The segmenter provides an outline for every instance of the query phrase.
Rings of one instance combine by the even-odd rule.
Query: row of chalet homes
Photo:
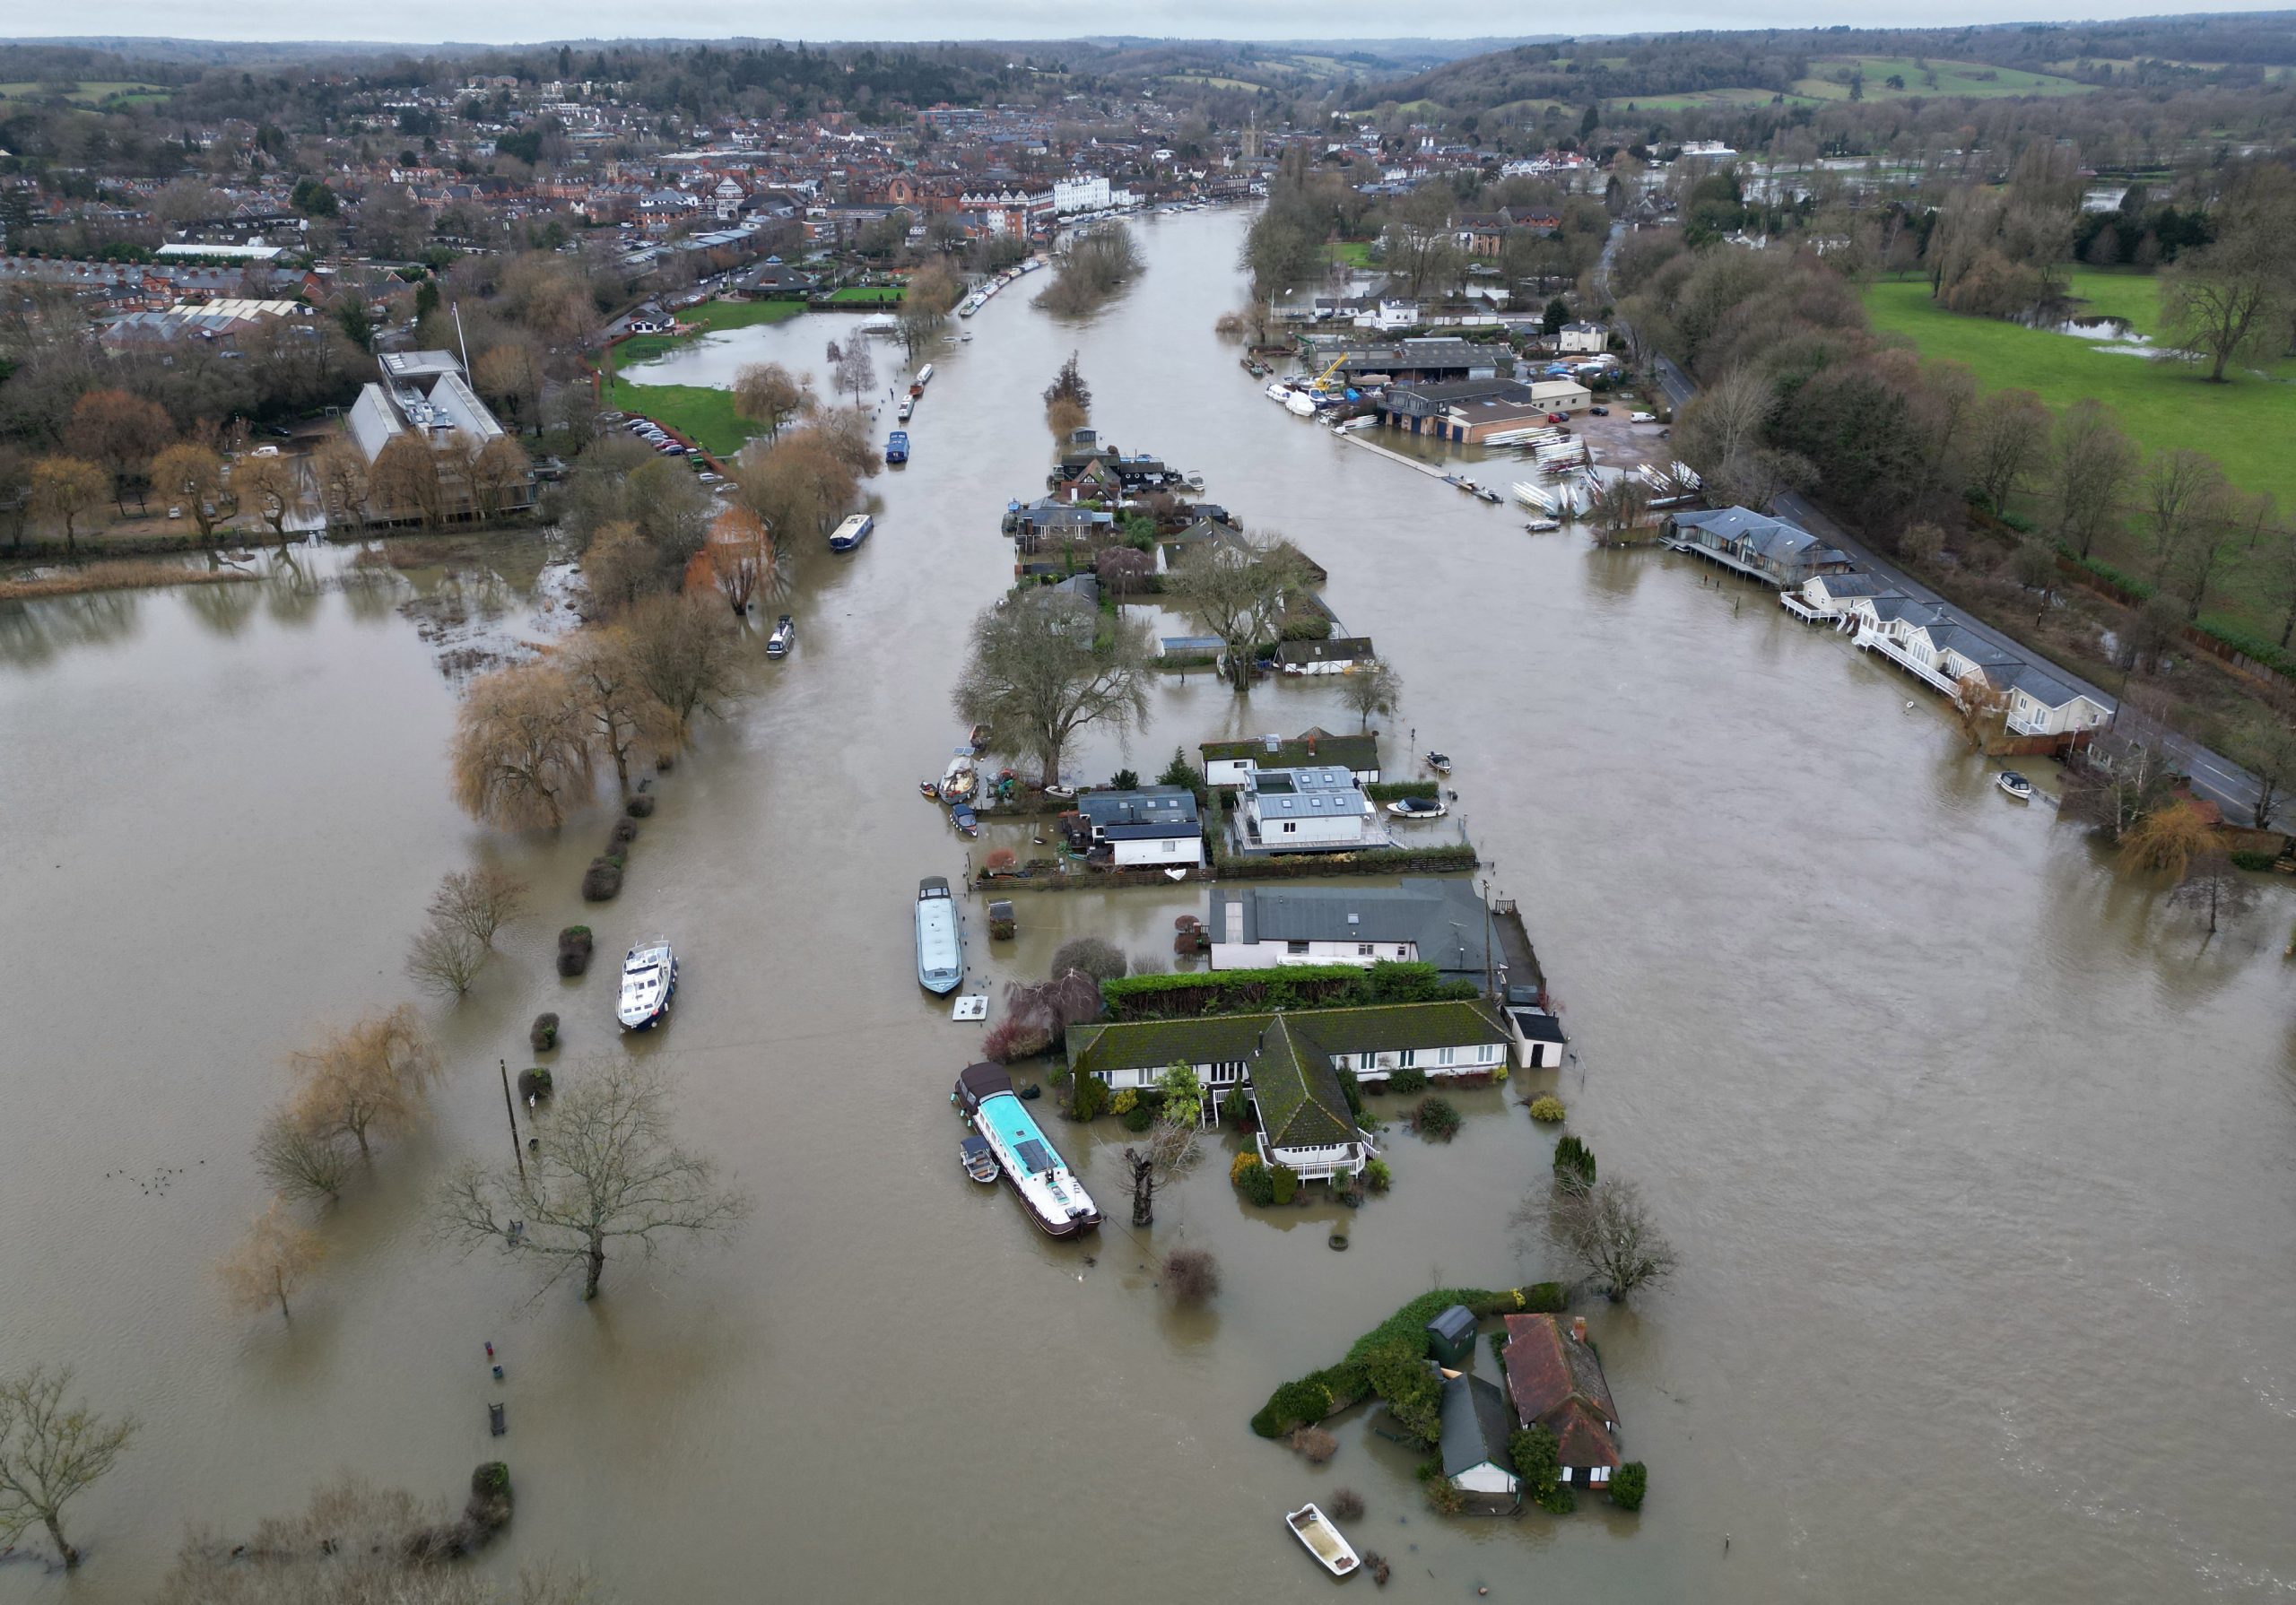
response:
[[[1827,624],[1853,636],[1857,647],[1879,654],[1960,705],[1972,693],[1999,699],[2008,736],[2038,750],[2064,749],[2082,742],[2111,719],[2112,707],[1935,603],[1903,594],[1888,580],[1861,569],[1844,553],[1789,523],[1735,507],[1714,510],[1674,512],[1668,520],[1665,542],[1779,588],[1782,605],[1797,619]]]
[[[1344,1070],[1361,1082],[1383,1083],[1399,1069],[1417,1069],[1436,1080],[1486,1080],[1530,1052],[1509,1011],[1481,1000],[1366,1006],[1075,1027],[1067,1033],[1066,1057],[1073,1075],[1095,1077],[1113,1090],[1151,1087],[1176,1063],[1191,1065],[1207,1089],[1205,1118],[1217,1122],[1217,1101],[1241,1085],[1252,1102],[1258,1156],[1264,1164],[1286,1166],[1306,1181],[1353,1178],[1378,1152],[1370,1133],[1361,1129],[1340,1079]]]

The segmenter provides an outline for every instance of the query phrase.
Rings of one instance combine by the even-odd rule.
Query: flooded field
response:
[[[2043,802],[2009,803],[1937,711],[1881,666],[1678,558],[1587,549],[1285,415],[1210,331],[1236,299],[1239,213],[1144,221],[1147,274],[1094,319],[1057,324],[1007,291],[946,348],[868,544],[799,562],[796,650],[660,785],[618,902],[586,907],[574,889],[610,813],[526,838],[474,829],[447,797],[457,651],[510,652],[554,630],[565,576],[531,539],[363,579],[340,552],[257,584],[79,597],[0,611],[0,968],[19,988],[0,1084],[0,1365],[73,1361],[89,1395],[145,1423],[133,1454],[73,1512],[80,1575],[0,1562],[0,1603],[139,1600],[189,1524],[237,1532],[340,1469],[442,1496],[497,1450],[513,1467],[518,1515],[485,1566],[587,1557],[628,1601],[884,1600],[1021,1570],[1090,1601],[1325,1597],[1283,1513],[1349,1486],[1370,1505],[1349,1536],[1395,1562],[1392,1599],[2076,1601],[2276,1597],[2296,1588],[2285,1469],[2296,1462],[2296,1080],[2284,893],[2213,939],[2110,870]],[[1462,829],[1525,914],[1578,1051],[1552,1088],[1610,1175],[1639,1180],[1683,1257],[1675,1283],[1623,1310],[1584,1305],[1650,1497],[1643,1514],[1445,1522],[1425,1514],[1408,1456],[1357,1414],[1320,1470],[1248,1434],[1249,1412],[1421,1289],[1551,1272],[1508,1224],[1552,1146],[1509,1088],[1461,1095],[1465,1129],[1448,1146],[1393,1133],[1394,1193],[1352,1216],[1351,1252],[1329,1251],[1330,1204],[1260,1214],[1239,1204],[1216,1151],[1136,1236],[1124,1223],[1120,1127],[1048,1127],[1113,1218],[1096,1241],[1056,1245],[959,1170],[948,1088],[980,1036],[915,985],[909,906],[921,875],[961,876],[975,853],[916,792],[960,734],[946,701],[970,620],[1011,579],[996,517],[1048,465],[1039,393],[1074,349],[1106,436],[1204,473],[1210,495],[1328,568],[1327,601],[1405,680],[1387,750],[1450,752]],[[518,1066],[537,1010],[563,1016],[563,1066],[615,1052],[611,964],[561,982],[551,936],[587,918],[604,955],[658,930],[685,961],[676,1019],[635,1047],[672,1078],[683,1138],[718,1158],[759,1205],[741,1236],[672,1265],[616,1264],[595,1306],[432,1242],[424,1204],[447,1164],[505,1145],[495,1060]],[[330,1022],[415,997],[400,964],[438,876],[484,861],[529,879],[535,906],[459,1008],[422,1003],[449,1066],[430,1133],[381,1148],[326,1228],[334,1253],[287,1323],[228,1311],[211,1268],[263,1199],[247,1150],[291,1051]],[[1089,741],[1069,767],[1090,781],[1215,737],[1355,727],[1329,685],[1232,690],[1196,673],[1161,685],[1145,732]],[[964,922],[976,985],[1033,975],[1071,933],[1161,957],[1200,888],[1024,895],[1017,941],[991,945],[977,902]],[[1214,1250],[1226,1288],[1208,1310],[1175,1312],[1146,1268],[1177,1241]],[[709,343],[813,367],[841,325],[811,316]]]

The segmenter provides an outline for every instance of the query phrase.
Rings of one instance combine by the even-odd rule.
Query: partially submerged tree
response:
[[[311,1133],[345,1136],[355,1141],[363,1158],[370,1156],[370,1136],[406,1132],[428,1115],[427,1093],[442,1071],[413,1006],[402,1005],[386,1013],[367,1016],[344,1030],[329,1033],[316,1048],[292,1055],[289,1064],[298,1084],[290,1106],[298,1124]]]
[[[2012,698],[2008,688],[1996,685],[1982,673],[1973,671],[1958,681],[1950,702],[1961,728],[1972,750],[1982,751],[2005,720]]]
[[[973,627],[970,655],[953,691],[954,708],[966,724],[985,724],[1000,748],[1037,759],[1043,785],[1057,785],[1067,744],[1078,730],[1098,723],[1118,731],[1144,727],[1148,720],[1149,634],[1146,620],[1119,616],[1111,622],[1068,593],[1039,588],[1018,594],[979,614]]]
[[[490,947],[500,926],[517,917],[523,908],[527,884],[517,876],[492,865],[465,872],[450,872],[445,875],[426,910],[433,919],[463,930],[483,946]]]
[[[712,524],[701,552],[689,568],[688,589],[710,589],[724,597],[735,616],[746,616],[752,601],[762,593],[769,600],[781,588],[782,579],[777,547],[759,516],[745,507],[728,507]]]
[[[406,973],[426,993],[458,1002],[470,989],[491,953],[488,945],[461,925],[435,917],[412,937],[405,964]]]
[[[2123,867],[2140,872],[2164,873],[2174,883],[2184,882],[2194,863],[2219,847],[2219,836],[2215,822],[2188,797],[2178,797],[2144,813],[2119,839]]]
[[[36,1366],[0,1378],[0,1556],[35,1524],[44,1528],[67,1571],[81,1564],[80,1551],[65,1537],[60,1516],[68,1502],[107,1474],[135,1434],[133,1418],[106,1418],[65,1398],[74,1376],[72,1368]]]
[[[570,808],[588,797],[594,784],[593,754],[580,701],[563,668],[544,661],[500,668],[474,681],[461,706],[451,748],[450,776],[457,802],[476,819],[503,828],[559,827]]]
[[[1637,1186],[1631,1182],[1600,1179],[1583,1191],[1565,1189],[1553,1199],[1549,1214],[1549,1236],[1554,1245],[1571,1260],[1609,1300],[1622,1301],[1636,1288],[1665,1280],[1677,1266],[1674,1252],[1656,1226]]]
[[[577,704],[597,750],[613,765],[620,790],[630,791],[631,764],[648,750],[663,743],[666,734],[666,715],[640,682],[628,630],[619,626],[593,626],[577,632],[563,649],[560,662],[574,691]]]
[[[744,365],[736,374],[733,395],[735,412],[743,418],[763,426],[766,439],[777,438],[786,422],[813,409],[816,403],[807,382],[779,363],[766,363]]]
[[[735,626],[721,606],[691,594],[648,597],[631,611],[628,623],[630,659],[638,682],[659,708],[662,742],[674,750],[691,740],[695,719],[715,713],[739,695],[738,640]]]
[[[290,1110],[282,1109],[269,1115],[258,1131],[253,1151],[257,1171],[281,1197],[336,1201],[349,1169],[349,1156],[337,1131],[310,1129]]]
[[[277,1305],[283,1319],[291,1320],[290,1297],[326,1255],[326,1244],[317,1235],[294,1220],[281,1200],[274,1198],[251,1224],[240,1242],[217,1268],[233,1306],[250,1313]]]
[[[544,1269],[544,1288],[570,1275],[580,1275],[585,1300],[596,1297],[609,1254],[631,1248],[649,1260],[683,1239],[727,1233],[748,1217],[752,1206],[745,1194],[719,1185],[714,1163],[675,1147],[670,1134],[666,1089],[657,1070],[624,1060],[595,1060],[584,1064],[541,1130],[522,1173],[468,1166],[443,1187],[437,1210],[440,1231],[466,1248],[490,1244],[509,1257],[532,1260]]]
[[[1248,691],[1254,651],[1258,645],[1276,639],[1291,595],[1309,584],[1308,569],[1295,550],[1281,541],[1265,539],[1206,542],[1183,560],[1168,577],[1165,590],[1170,607],[1193,618],[1224,644],[1229,671],[1239,693]]]
[[[1078,428],[1090,419],[1092,394],[1079,368],[1079,353],[1073,351],[1042,395],[1049,417],[1057,404],[1065,402],[1074,404]]]
[[[1195,1124],[1160,1120],[1151,1129],[1144,1144],[1123,1150],[1133,1187],[1132,1225],[1137,1228],[1152,1225],[1155,1188],[1189,1169],[1201,1156],[1199,1127]]]
[[[27,473],[28,508],[36,519],[62,528],[69,552],[76,550],[76,536],[90,515],[104,502],[113,488],[110,477],[97,464],[78,458],[52,455],[33,462]]]
[[[830,343],[827,353],[836,392],[853,395],[857,408],[877,383],[874,360],[865,336],[856,334],[842,347],[836,342]]]
[[[1055,951],[1048,975],[1056,979],[1075,971],[1098,981],[1122,978],[1127,972],[1127,961],[1123,952],[1110,942],[1098,937],[1083,936],[1069,940]]]
[[[248,455],[234,464],[231,473],[232,488],[240,507],[250,508],[278,535],[284,533],[284,523],[296,510],[300,499],[300,476],[295,467],[284,457]]]

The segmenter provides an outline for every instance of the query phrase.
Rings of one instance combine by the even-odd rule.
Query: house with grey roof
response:
[[[1334,637],[1322,639],[1286,640],[1278,645],[1274,661],[1283,673],[1296,675],[1334,674],[1349,672],[1375,660],[1376,654],[1370,638]]]
[[[1258,769],[1325,766],[1346,767],[1361,785],[1378,784],[1381,777],[1377,733],[1335,735],[1316,725],[1288,740],[1274,733],[1243,740],[1206,742],[1199,746],[1207,785],[1231,786],[1240,785],[1245,776]]]
[[[524,456],[468,382],[461,360],[445,350],[382,352],[377,360],[381,379],[366,384],[345,417],[346,432],[363,457],[373,480],[378,461],[396,443],[413,441],[427,448],[438,485],[439,506],[452,516],[508,511],[532,504],[534,481]],[[389,483],[372,484],[362,514],[371,522],[417,516],[425,510]]]
[[[1677,550],[1689,551],[1781,589],[1801,587],[1813,574],[1847,571],[1854,566],[1847,555],[1793,525],[1739,506],[1717,509],[1683,509],[1668,515],[1665,542]]]
[[[1088,852],[1106,847],[1112,867],[1192,868],[1204,863],[1204,839],[1195,794],[1186,787],[1161,785],[1129,791],[1094,791],[1078,796],[1075,810]]]
[[[1343,963],[1369,967],[1378,962],[1424,962],[1435,965],[1448,978],[1482,981],[1500,960],[1492,941],[1490,916],[1470,881],[1413,876],[1395,886],[1308,887],[1278,882],[1212,893],[1209,924],[1212,968],[1225,970]]]
[[[1392,842],[1351,770],[1333,765],[1283,769],[1257,769],[1243,776],[1230,818],[1230,847],[1240,854],[1342,852],[1388,846]]]
[[[1516,1420],[1501,1389],[1470,1372],[1445,1372],[1441,1384],[1439,1450],[1442,1476],[1467,1498],[1466,1509],[1476,1514],[1510,1514],[1521,1506],[1520,1479],[1513,1469],[1509,1444]]]

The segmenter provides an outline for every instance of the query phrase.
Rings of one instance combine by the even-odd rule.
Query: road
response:
[[[2118,698],[2034,649],[1975,618],[1880,556],[1800,495],[1788,492],[1776,499],[1776,512],[1848,554],[1864,568],[1885,578],[1909,598],[1952,610],[1956,620],[1995,645],[2047,668],[2050,673],[2110,709],[2117,709]],[[2218,804],[2227,820],[2245,825],[2254,819],[2261,785],[2256,776],[2222,755],[2176,733],[2167,732],[2161,742],[2190,780],[2195,793]],[[1677,412],[1696,395],[1697,386],[1669,359],[1660,354],[1653,359],[1656,377],[1672,412]],[[1602,261],[1605,270],[1619,236],[1615,230]],[[2274,823],[2280,824],[2284,810],[2274,809]]]

